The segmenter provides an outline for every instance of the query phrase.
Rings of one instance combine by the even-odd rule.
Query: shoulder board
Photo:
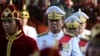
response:
[[[48,32],[46,32],[38,34],[38,37],[43,36],[48,34]]]
[[[66,33],[63,34],[73,37],[74,36],[76,36],[74,34],[66,32]]]
[[[84,38],[80,38],[80,40],[84,40],[84,41],[88,42],[90,38],[88,37]]]
[[[89,35],[85,34],[86,37],[91,38],[91,34]]]

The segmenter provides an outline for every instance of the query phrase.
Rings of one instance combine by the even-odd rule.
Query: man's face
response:
[[[80,28],[78,27],[76,28],[67,28],[67,32],[71,33],[75,35],[78,35]]]
[[[22,25],[27,25],[27,23],[28,19],[21,18],[23,19],[21,19]]]
[[[81,34],[83,32],[86,27],[86,23],[81,23],[80,32]]]
[[[59,20],[48,20],[49,27],[51,31],[60,31],[62,28],[63,24],[63,20],[61,19]]]
[[[3,19],[3,27],[6,33],[10,34],[14,34],[16,32],[17,28],[16,20],[9,18],[7,19]]]

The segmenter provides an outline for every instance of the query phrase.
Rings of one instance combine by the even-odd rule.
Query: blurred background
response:
[[[48,7],[52,5],[61,3],[61,1],[71,2],[70,1],[73,3],[72,7],[74,10],[74,12],[77,12],[79,8],[84,12],[90,17],[88,21],[87,20],[87,24],[86,28],[90,30],[95,23],[100,22],[100,0],[13,0],[13,4],[15,4],[15,6],[20,10],[18,11],[22,10],[23,4],[26,4],[28,10],[30,15],[30,20],[29,18],[28,25],[29,25],[36,28],[37,32],[40,33],[47,31],[48,27],[47,26],[47,22],[45,12]],[[10,0],[0,0],[0,17],[2,12],[5,8],[6,8],[9,2],[8,1]],[[65,4],[64,6],[66,6]]]

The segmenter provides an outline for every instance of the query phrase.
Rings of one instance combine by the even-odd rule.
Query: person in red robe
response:
[[[1,16],[1,20],[2,22],[3,28],[5,32],[4,33],[6,34],[1,34],[0,37],[0,56],[28,56],[32,54],[34,55],[38,50],[38,48],[35,40],[25,35],[22,30],[21,21],[19,19],[19,14],[17,8],[13,5],[11,1],[10,0],[10,4],[8,6],[3,12]]]
[[[92,30],[91,38],[87,47],[86,56],[100,56],[100,23],[96,23],[92,28],[91,32]]]
[[[46,48],[40,51],[40,56],[60,56],[59,52],[60,51],[54,48]]]

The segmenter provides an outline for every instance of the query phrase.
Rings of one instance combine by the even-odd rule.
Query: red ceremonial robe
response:
[[[39,49],[38,48],[35,40],[27,36],[25,36],[22,32],[21,35],[19,35],[17,39],[14,40],[11,46],[11,49],[10,56],[28,56],[35,51]],[[0,56],[6,56],[7,49],[8,39],[6,37],[8,36],[4,35],[0,35]]]
[[[59,50],[52,48],[46,48],[40,51],[40,56],[60,56],[59,51]]]

